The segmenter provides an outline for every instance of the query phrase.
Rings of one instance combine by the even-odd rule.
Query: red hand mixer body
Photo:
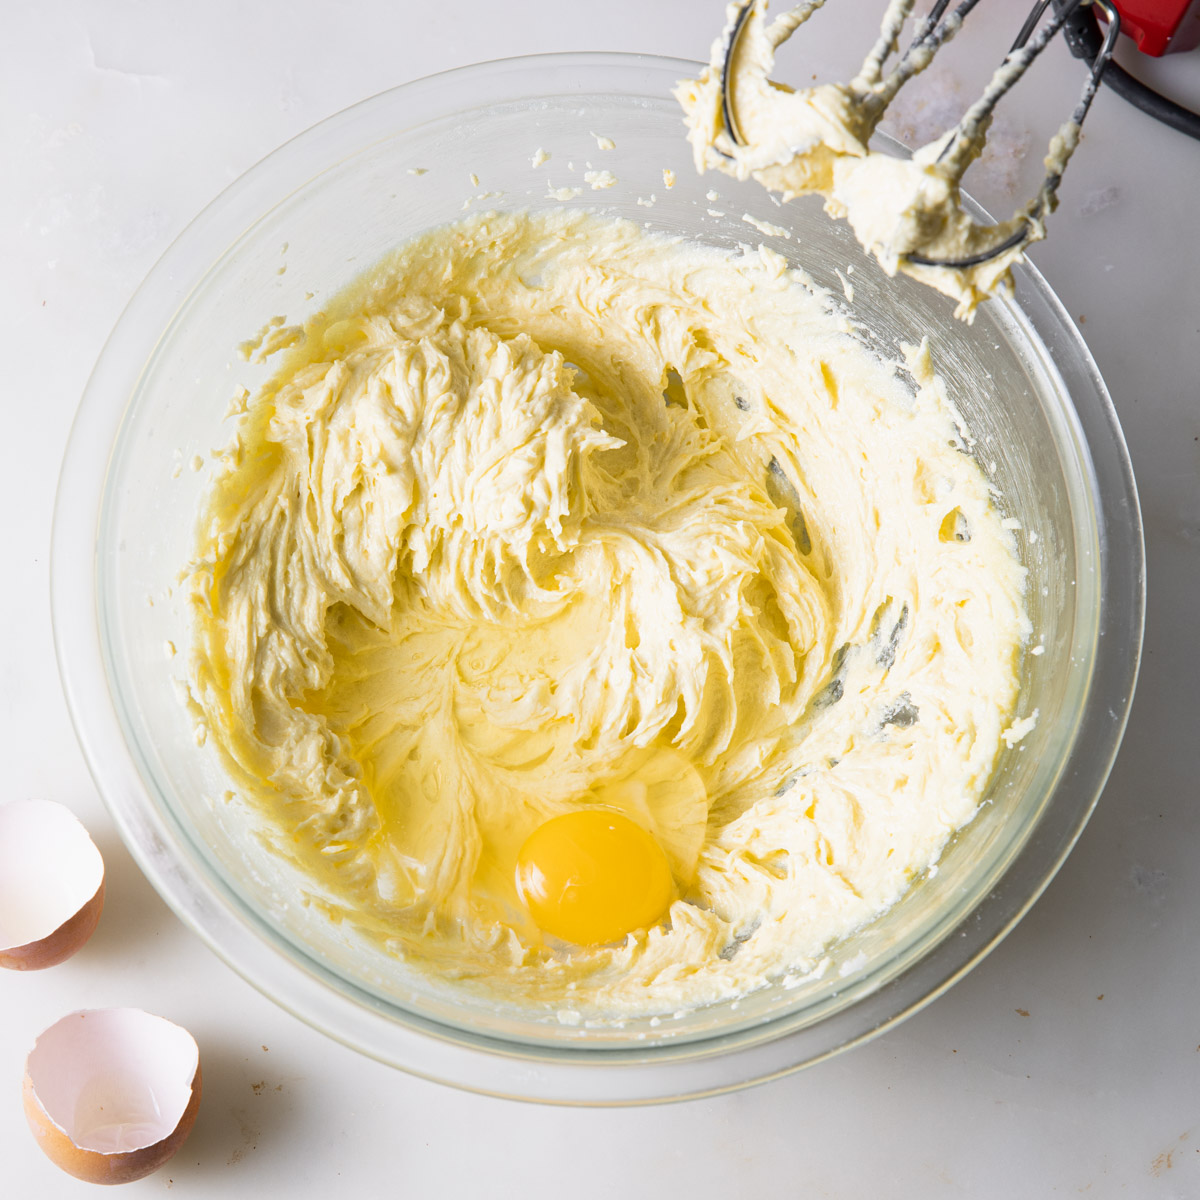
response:
[[[1169,52],[1191,49],[1200,44],[1200,0],[1112,0],[1121,18],[1121,31],[1131,37],[1141,52],[1156,57]]]

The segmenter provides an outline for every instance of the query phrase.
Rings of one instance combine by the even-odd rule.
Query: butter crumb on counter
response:
[[[531,165],[535,169],[551,159],[551,154],[543,148],[539,147],[535,151],[532,156]]]

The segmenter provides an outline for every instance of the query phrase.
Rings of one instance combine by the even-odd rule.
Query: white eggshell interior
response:
[[[80,1148],[108,1154],[138,1150],[155,1144],[174,1131],[188,1105],[199,1060],[197,1043],[186,1030],[162,1018],[137,1009],[121,1008],[72,1013],[42,1033],[27,1061],[27,1070],[36,1098],[52,1121]]]
[[[67,808],[55,802],[31,799],[11,802],[0,807],[0,951],[16,948],[46,938],[74,915],[96,894],[104,875],[103,859],[82,824]]]

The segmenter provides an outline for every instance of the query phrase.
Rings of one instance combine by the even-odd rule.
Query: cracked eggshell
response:
[[[101,855],[82,824],[65,806],[49,801],[28,798],[0,806],[0,966],[21,970],[34,970],[56,965],[73,955],[90,938],[98,923],[104,899],[104,865]]]
[[[168,1161],[188,1137],[199,1106],[202,1085],[198,1046],[192,1036],[178,1025],[138,1009],[116,1008],[73,1012],[43,1032],[27,1058],[23,1092],[26,1119],[42,1151],[62,1170],[89,1183],[124,1184],[147,1176]]]

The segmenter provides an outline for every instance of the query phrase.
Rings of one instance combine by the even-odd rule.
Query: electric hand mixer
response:
[[[1200,117],[1147,88],[1112,60],[1120,32],[1130,34],[1142,52],[1154,56],[1200,43],[1200,5],[1190,0],[1036,0],[1005,59],[977,101],[969,107],[957,125],[935,144],[937,173],[954,187],[982,148],[995,106],[1061,30],[1074,55],[1090,63],[1090,71],[1074,113],[1052,141],[1045,178],[1034,200],[999,229],[997,238],[973,253],[947,257],[923,256],[910,246],[899,252],[900,266],[964,271],[1019,252],[1044,234],[1043,217],[1054,209],[1063,169],[1078,140],[1079,130],[1102,79],[1133,104],[1174,128],[1200,139]],[[935,53],[951,39],[979,0],[963,0],[951,10],[949,0],[935,0],[927,13],[916,20],[911,40],[890,70],[884,66],[897,49],[904,25],[912,16],[915,0],[890,0],[879,35],[856,77],[841,90],[864,142],[902,86],[929,65]],[[738,0],[731,9],[719,79],[721,129],[711,144],[712,151],[730,164],[747,145],[740,126],[730,78],[749,16],[760,8],[756,0]],[[765,27],[765,39],[774,51],[823,5],[824,0],[806,0]]]

